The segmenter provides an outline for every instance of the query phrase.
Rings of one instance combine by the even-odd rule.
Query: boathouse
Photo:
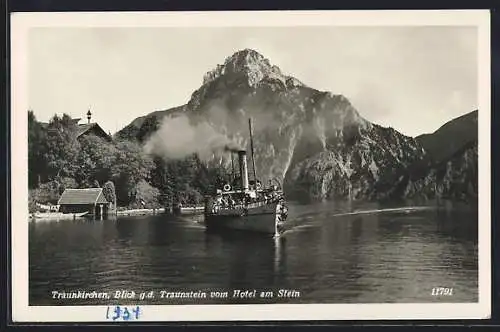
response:
[[[88,215],[92,215],[96,218],[103,218],[107,217],[110,203],[106,199],[101,188],[87,188],[83,189],[67,189],[64,191],[59,199],[58,204],[60,207],[60,212],[67,213],[77,213],[88,212]]]

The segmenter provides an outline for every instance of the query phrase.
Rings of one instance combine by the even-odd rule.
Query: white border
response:
[[[121,12],[97,13],[15,13],[11,15],[11,95],[12,101],[11,116],[12,160],[11,164],[12,250],[12,319],[16,322],[90,322],[105,321],[106,306],[28,306],[28,255],[27,128],[27,42],[28,30],[33,27],[176,27],[209,26],[213,27],[252,26],[322,26],[326,25],[345,26],[420,26],[424,25],[445,26],[470,25],[478,27],[479,165],[479,243],[478,248],[479,262],[479,302],[468,304],[274,304],[240,305],[142,305],[143,315],[140,321],[224,321],[247,320],[255,321],[278,320],[358,320],[403,319],[474,319],[489,318],[491,309],[491,262],[490,144],[490,16],[488,10],[465,10],[447,11],[292,11],[242,12]]]

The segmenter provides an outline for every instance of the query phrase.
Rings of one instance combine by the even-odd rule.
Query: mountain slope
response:
[[[286,180],[286,187],[289,192],[296,192],[306,197],[317,198],[373,198],[377,193],[372,189],[382,183],[392,183],[396,180],[395,175],[417,162],[424,159],[425,153],[413,138],[407,137],[390,128],[385,128],[374,124],[372,129],[367,132],[362,132],[359,139],[353,144],[344,144],[333,149],[320,153],[297,164],[290,173]]]
[[[119,139],[136,140],[143,142],[149,137],[149,135],[158,129],[161,123],[162,119],[166,116],[174,116],[182,114],[186,106],[178,106],[170,109],[152,112],[145,116],[139,117],[133,120],[130,124],[123,128],[115,134],[115,138]]]
[[[416,140],[422,145],[434,162],[440,162],[448,159],[464,146],[472,141],[477,140],[478,134],[478,111],[476,110],[447,122],[432,134],[424,134],[416,137]]]
[[[185,117],[192,128],[204,128],[202,140],[190,140],[183,136],[198,137],[194,133],[184,129],[175,133],[176,137],[168,136],[171,141],[190,142],[181,148],[187,151],[198,151],[206,146],[213,147],[214,138],[206,130],[206,125],[241,148],[249,149],[248,118],[252,118],[254,123],[254,140],[256,159],[256,173],[263,182],[276,178],[282,182],[289,197],[306,197],[320,199],[333,197],[376,198],[395,192],[394,183],[409,169],[418,165],[428,166],[426,153],[419,141],[432,146],[433,138],[424,136],[419,139],[408,137],[391,128],[385,128],[371,123],[362,117],[344,96],[316,90],[285,74],[256,51],[245,49],[232,55],[214,69],[205,74],[201,87],[193,93],[187,104],[170,110],[150,114],[143,119],[137,119],[117,135],[146,142],[151,136],[158,142],[169,142],[162,137],[166,132],[157,128],[176,130],[167,126],[172,117]],[[211,158],[230,168],[231,160],[226,156],[214,153]],[[159,147],[154,151],[167,159],[173,157]],[[192,145],[199,145],[195,150]]]
[[[422,135],[417,138],[429,152],[430,159],[419,164],[414,164],[404,171],[390,188],[385,190],[378,190],[379,194],[387,198],[443,198],[447,199],[471,201],[477,200],[478,190],[478,131],[477,122],[478,111],[476,110],[448,122],[435,132],[431,134]]]
[[[478,148],[477,141],[471,141],[464,146],[448,159],[419,172],[409,172],[398,179],[391,190],[385,193],[385,198],[406,198],[410,199],[417,198],[429,199],[438,198],[455,200],[470,201],[477,200],[478,194]]]

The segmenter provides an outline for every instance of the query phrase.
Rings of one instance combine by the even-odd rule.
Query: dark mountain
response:
[[[477,201],[478,193],[478,147],[477,140],[467,143],[447,160],[442,161],[424,169],[408,171],[397,180],[391,189],[380,195],[380,197],[389,198],[400,198],[413,199],[417,198],[428,199],[432,199],[437,198],[472,202]]]
[[[382,190],[378,188],[378,195],[388,198],[438,198],[471,201],[477,200],[478,190],[478,111],[476,110],[448,122],[434,133],[422,135],[416,138],[428,152],[429,159],[412,165],[401,173],[395,183],[391,186]]]
[[[475,110],[448,122],[431,134],[424,134],[416,137],[417,140],[429,154],[433,162],[440,162],[448,159],[463,147],[473,141],[477,141],[478,137],[478,111]]]
[[[227,58],[225,62],[206,74],[200,88],[195,91],[187,104],[170,110],[152,113],[145,117],[137,119],[118,133],[119,137],[132,138],[143,142],[152,135],[157,135],[163,117],[186,116],[192,125],[207,124],[243,148],[249,148],[248,129],[248,117],[254,120],[254,138],[256,157],[256,170],[259,178],[264,181],[276,178],[284,183],[285,190],[290,197],[297,196],[320,199],[334,197],[377,198],[387,192],[395,192],[393,186],[401,175],[413,165],[427,165],[426,153],[419,142],[392,129],[373,124],[363,118],[344,96],[317,90],[307,86],[298,80],[285,74],[256,51],[245,49]],[[231,162],[227,158],[220,160],[227,166]]]
[[[165,110],[156,111],[144,116],[139,117],[135,119],[128,125],[119,131],[115,134],[115,138],[119,139],[136,140],[143,142],[149,137],[149,135],[158,129],[162,120],[166,116],[174,116],[180,114],[184,111],[185,106],[177,107]]]

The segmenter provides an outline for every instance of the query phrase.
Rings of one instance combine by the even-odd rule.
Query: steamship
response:
[[[231,229],[264,233],[279,236],[282,232],[287,216],[287,208],[283,192],[279,181],[271,182],[265,186],[257,179],[253,149],[252,122],[249,118],[251,157],[253,169],[253,179],[250,180],[247,161],[247,152],[244,150],[230,151],[233,171],[232,180],[224,184],[221,188],[216,188],[215,194],[205,197],[205,224],[208,229]],[[236,154],[238,162],[238,175],[235,171],[233,159]]]

